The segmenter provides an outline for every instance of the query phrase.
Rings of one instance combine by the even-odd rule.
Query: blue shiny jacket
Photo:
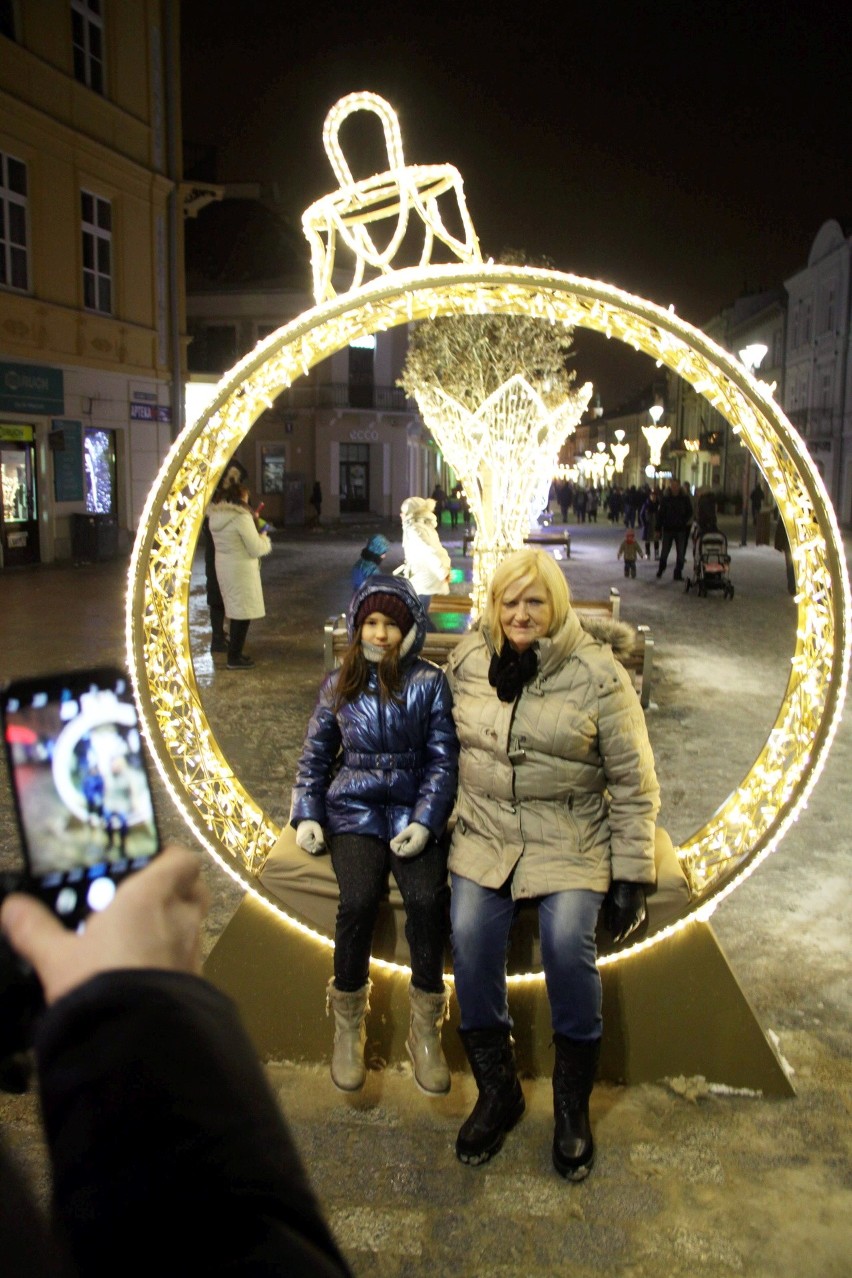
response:
[[[375,836],[387,842],[413,821],[425,825],[436,838],[442,834],[455,801],[458,770],[458,747],[449,688],[442,669],[418,657],[426,634],[426,618],[420,602],[404,579],[375,573],[353,594],[347,623],[351,640],[354,629],[354,618],[364,597],[376,591],[401,595],[415,618],[416,637],[403,662],[403,684],[399,701],[381,702],[376,669],[371,667],[369,685],[357,699],[335,711],[333,704],[339,672],[332,672],[323,683],[298,765],[291,807],[291,825],[296,826],[303,820],[316,820],[329,835],[344,833]]]

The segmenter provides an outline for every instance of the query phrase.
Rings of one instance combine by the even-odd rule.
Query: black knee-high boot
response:
[[[552,1154],[554,1166],[561,1176],[573,1180],[581,1180],[589,1174],[594,1160],[594,1146],[589,1117],[589,1103],[600,1055],[600,1039],[588,1041],[575,1040],[556,1033],[554,1039],[556,1055],[553,1077],[554,1116],[555,1122]]]
[[[512,1039],[508,1028],[459,1031],[479,1090],[479,1096],[472,1112],[459,1131],[456,1142],[456,1153],[460,1161],[475,1165],[489,1161],[501,1148],[507,1132],[513,1128],[525,1110],[525,1101],[517,1075]]]

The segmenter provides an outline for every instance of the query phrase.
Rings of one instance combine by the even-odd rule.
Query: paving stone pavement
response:
[[[356,1274],[393,1278],[554,1275],[694,1278],[694,1274],[837,1278],[848,1273],[852,1244],[850,928],[849,827],[852,810],[852,734],[848,712],[810,805],[779,848],[716,912],[712,924],[743,988],[791,1070],[797,1097],[783,1101],[710,1089],[699,1080],[673,1080],[633,1087],[598,1085],[591,1106],[599,1155],[593,1176],[581,1185],[564,1184],[551,1169],[551,1092],[545,1079],[524,1080],[528,1111],[497,1159],[482,1168],[465,1168],[452,1156],[455,1131],[473,1103],[474,1085],[468,1074],[455,1074],[448,1097],[427,1099],[414,1086],[407,1062],[370,1070],[365,1090],[353,1098],[334,1091],[325,1067],[272,1060],[265,1065],[338,1238]],[[572,527],[572,553],[564,568],[577,598],[606,597],[611,584],[621,588],[624,619],[652,626],[656,647],[653,691],[647,717],[663,792],[662,822],[678,843],[700,826],[749,769],[776,715],[792,652],[796,610],[785,589],[783,558],[769,547],[739,546],[739,520],[728,522],[735,598],[699,597],[640,561],[636,581],[625,580],[615,553],[622,531],[604,523]],[[366,537],[364,527],[277,533],[275,550],[263,568],[268,616],[251,627],[247,649],[258,660],[254,670],[230,673],[210,659],[201,564],[192,575],[191,630],[197,678],[217,741],[254,797],[279,825],[286,820],[292,771],[322,671],[322,620],[347,604],[349,569]],[[0,575],[0,677],[122,659],[126,560],[80,567],[51,566]],[[35,1098],[0,1094],[0,1121],[42,1194],[48,1191]],[[205,873],[215,896],[204,944],[210,951],[239,903],[242,890],[205,855]],[[15,864],[17,846],[5,774],[0,781],[0,869]],[[165,836],[185,838],[184,823],[155,777],[157,813]],[[389,569],[401,559],[398,527],[390,530]],[[455,564],[466,567],[459,543],[443,530]]]

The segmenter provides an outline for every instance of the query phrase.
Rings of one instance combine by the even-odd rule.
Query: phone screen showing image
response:
[[[106,908],[123,878],[147,864],[160,848],[135,702],[127,673],[114,668],[78,672],[11,683],[3,692],[3,730],[28,873],[28,889],[38,895],[68,927],[76,928],[90,912]]]

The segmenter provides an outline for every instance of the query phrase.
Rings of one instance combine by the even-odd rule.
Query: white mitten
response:
[[[428,827],[416,822],[412,822],[390,841],[390,849],[399,857],[405,859],[415,857],[424,850],[431,838],[431,833]]]
[[[296,842],[299,847],[311,855],[320,855],[327,850],[322,828],[318,822],[311,820],[302,820],[296,828]]]

